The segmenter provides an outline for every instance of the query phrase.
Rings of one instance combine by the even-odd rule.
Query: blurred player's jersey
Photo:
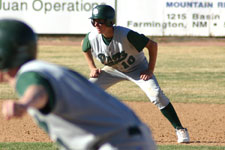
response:
[[[22,74],[26,72],[36,72],[49,81],[54,91],[55,95],[55,105],[51,113],[46,115],[35,109],[29,108],[29,112],[33,117],[40,127],[41,127],[48,133],[52,140],[58,143],[66,149],[85,149],[88,144],[94,141],[96,137],[100,137],[106,135],[110,133],[117,132],[124,128],[135,125],[141,125],[141,122],[131,109],[130,109],[118,100],[111,96],[95,85],[91,83],[79,74],[64,67],[55,65],[43,61],[35,60],[27,63],[20,68],[17,78]]]

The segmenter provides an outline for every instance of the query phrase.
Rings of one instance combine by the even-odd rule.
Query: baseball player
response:
[[[16,117],[21,117],[27,112],[33,117],[37,124],[47,132],[51,139],[59,144],[62,150],[155,150],[156,148],[149,129],[145,124],[141,122],[134,112],[125,105],[105,92],[100,88],[83,77],[79,74],[67,68],[36,59],[37,50],[37,40],[36,35],[30,27],[21,21],[15,20],[5,19],[0,21],[0,69],[3,73],[4,80],[14,87],[19,96],[19,101],[4,101],[2,108],[2,113],[7,120]]]
[[[144,35],[133,31],[127,28],[119,26],[115,26],[115,13],[114,9],[110,6],[106,5],[97,5],[92,11],[91,22],[94,27],[94,30],[88,33],[85,37],[82,42],[82,49],[87,62],[90,69],[90,81],[97,84],[104,89],[106,89],[115,84],[121,81],[126,80],[133,82],[142,89],[152,103],[156,105],[165,117],[168,119],[175,129],[178,138],[177,143],[185,143],[190,141],[189,136],[187,129],[182,126],[176,113],[172,105],[169,100],[164,94],[160,87],[154,74],[155,67],[157,55],[157,43],[151,40]],[[95,58],[105,65],[102,69],[97,68],[94,61],[94,57]],[[147,48],[149,55],[149,63],[147,60],[143,52],[143,48]]]

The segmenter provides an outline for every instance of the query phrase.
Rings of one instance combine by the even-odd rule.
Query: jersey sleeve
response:
[[[127,35],[128,40],[139,52],[142,51],[148,42],[149,40],[149,38],[142,34],[140,34],[131,30],[130,30]]]
[[[36,72],[26,72],[22,74],[21,74],[18,79],[16,85],[16,90],[21,98],[24,94],[27,88],[32,85],[42,85],[46,90],[48,94],[49,98],[47,103],[44,108],[40,109],[39,111],[43,113],[43,114],[47,114],[51,112],[53,109],[55,102],[54,92],[49,82],[43,77],[38,73]]]
[[[91,46],[88,38],[89,34],[90,33],[88,33],[83,40],[82,49],[83,52],[86,52],[90,50],[91,48]]]

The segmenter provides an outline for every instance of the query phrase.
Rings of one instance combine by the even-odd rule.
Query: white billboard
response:
[[[40,34],[87,34],[92,28],[89,18],[91,15],[92,8],[99,4],[106,4],[110,5],[114,8],[116,8],[116,14],[117,24],[134,30],[149,36],[225,36],[225,0],[170,0],[158,0],[160,1],[152,0],[0,0],[0,18],[15,18],[23,20],[33,27],[36,32]]]
[[[114,8],[115,2],[114,0],[106,0],[108,1],[102,0],[0,0],[0,18],[14,18],[22,20],[27,22],[31,26],[32,26],[37,33],[50,34],[85,34],[90,30],[91,26],[90,20],[88,19],[91,15],[92,8],[99,4],[106,4],[110,5]]]
[[[145,34],[155,36],[225,36],[225,0],[185,0],[162,0],[158,1],[152,0],[139,0],[135,2],[128,0],[122,0],[117,2],[117,16],[118,14],[117,21],[118,25],[124,26]],[[126,8],[123,6],[127,6]]]

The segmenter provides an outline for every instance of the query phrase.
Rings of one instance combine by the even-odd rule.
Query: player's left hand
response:
[[[143,72],[140,74],[140,79],[145,80],[145,81],[150,79],[153,75],[153,72],[149,71],[151,70],[147,70]]]
[[[12,101],[5,101],[4,103],[3,101],[2,108],[2,112],[4,117],[8,120],[14,117],[21,117],[26,111],[26,107],[22,104]]]

